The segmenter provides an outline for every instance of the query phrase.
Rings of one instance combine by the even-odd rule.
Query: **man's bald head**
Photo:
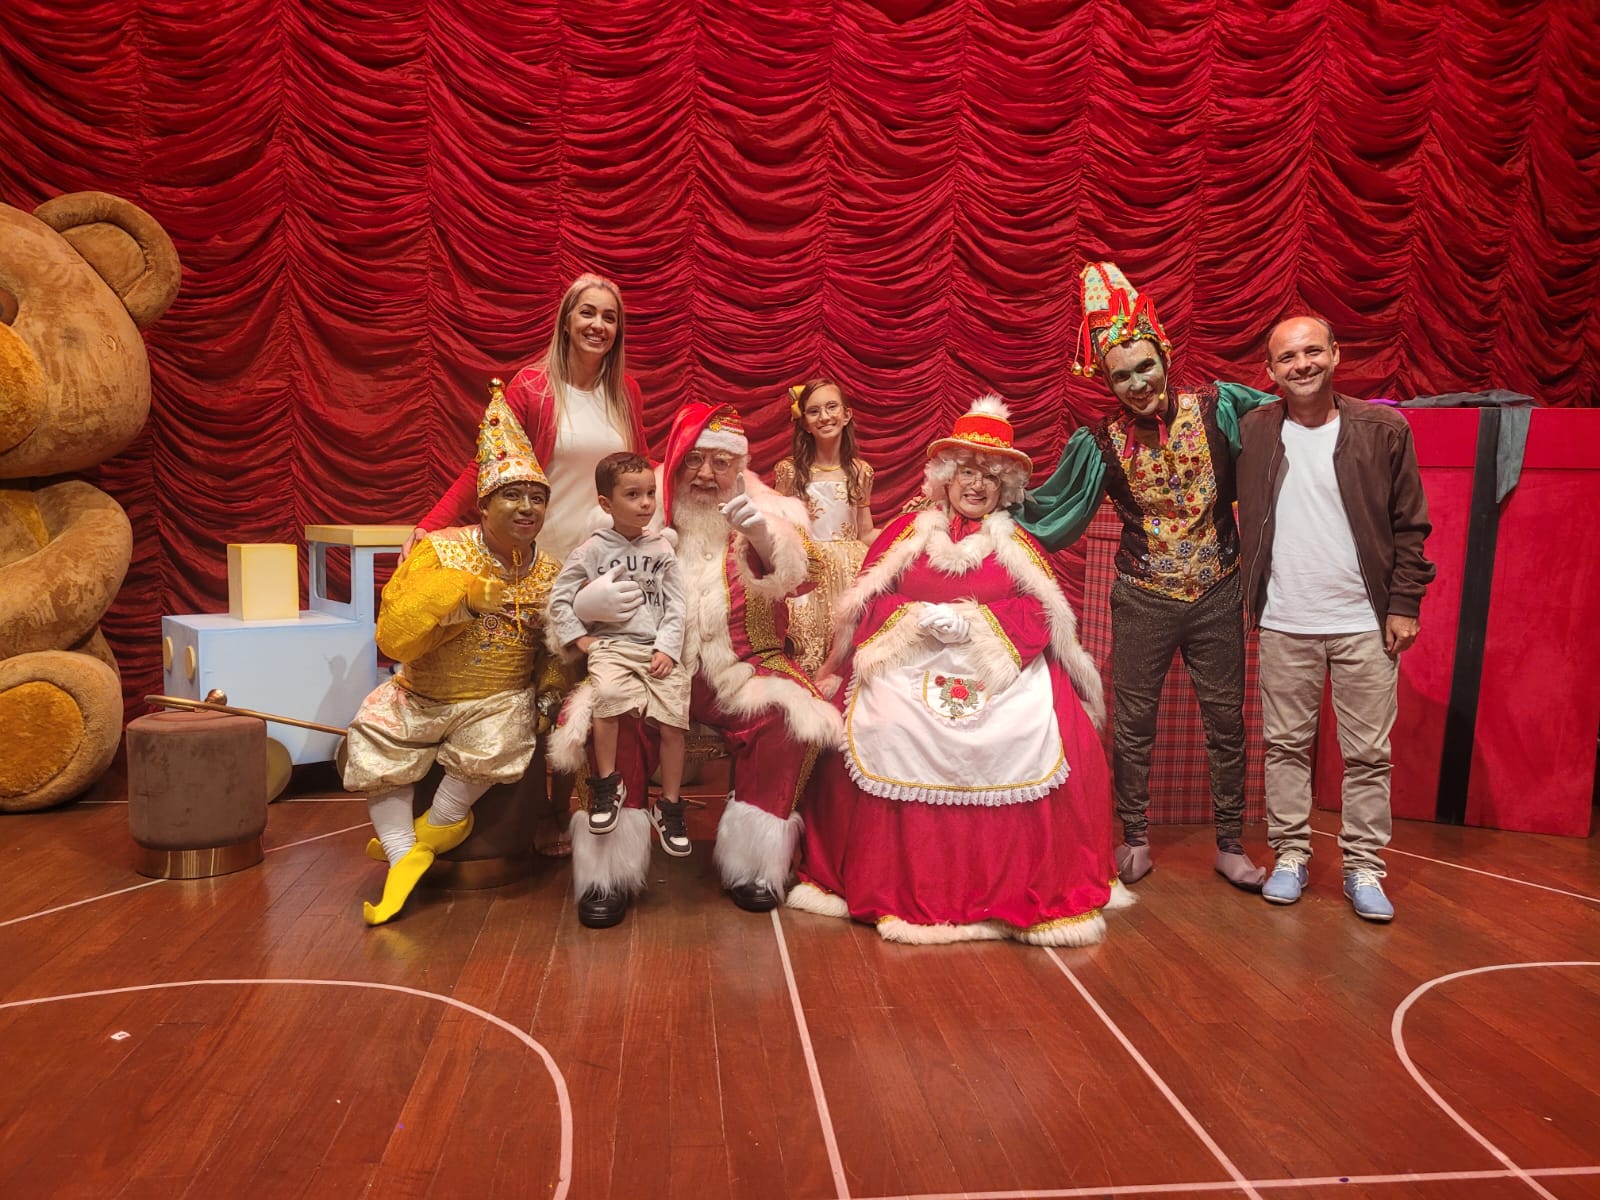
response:
[[[1273,357],[1275,340],[1279,337],[1281,330],[1286,337],[1291,333],[1301,334],[1307,331],[1301,329],[1289,330],[1285,327],[1294,326],[1300,322],[1312,322],[1319,328],[1329,347],[1336,345],[1336,340],[1332,326],[1327,320],[1314,314],[1305,313],[1291,316],[1281,320],[1270,329],[1266,342],[1266,355],[1269,363]]]

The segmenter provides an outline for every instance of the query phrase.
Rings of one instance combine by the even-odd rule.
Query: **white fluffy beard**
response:
[[[692,558],[702,560],[721,557],[725,554],[730,527],[714,496],[704,496],[691,490],[686,491],[675,498],[672,524],[679,534],[678,555],[680,560]]]
[[[676,552],[683,574],[686,604],[684,662],[692,671],[699,670],[701,641],[706,636],[702,623],[713,618],[713,613],[705,611],[707,598],[719,598],[725,590],[721,576],[731,528],[714,497],[687,492],[674,500],[672,523],[679,536]],[[725,620],[725,609],[720,615]]]

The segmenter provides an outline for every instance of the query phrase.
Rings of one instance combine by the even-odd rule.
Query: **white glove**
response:
[[[578,592],[573,601],[574,614],[588,628],[599,622],[625,622],[644,602],[643,588],[633,579],[617,579],[618,566],[589,582]]]
[[[968,620],[948,604],[924,604],[918,619],[918,628],[928,633],[942,643],[953,644],[968,641],[970,634]]]
[[[734,530],[744,535],[754,548],[766,566],[771,567],[774,562],[775,539],[767,517],[755,505],[746,493],[740,492],[722,506],[721,510]]]

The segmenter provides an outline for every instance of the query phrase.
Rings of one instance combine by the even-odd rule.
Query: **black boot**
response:
[[[610,928],[622,922],[629,904],[629,895],[626,891],[606,892],[596,888],[589,888],[579,898],[577,904],[578,919],[581,925],[590,928]]]
[[[778,906],[779,898],[764,882],[750,882],[728,887],[729,896],[737,906],[746,911],[760,913],[771,911]]]

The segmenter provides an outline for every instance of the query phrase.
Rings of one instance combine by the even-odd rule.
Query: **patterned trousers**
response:
[[[1243,714],[1245,641],[1239,570],[1195,601],[1184,601],[1160,596],[1119,578],[1111,592],[1114,706],[1113,771],[1116,804],[1126,840],[1143,840],[1148,825],[1149,777],[1162,686],[1175,652],[1180,652],[1191,676],[1205,730],[1216,835],[1219,839],[1240,837],[1244,807],[1245,743]]]

